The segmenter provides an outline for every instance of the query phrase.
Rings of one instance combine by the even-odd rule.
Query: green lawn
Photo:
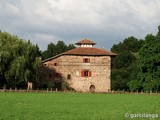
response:
[[[123,94],[102,94],[68,93],[0,93],[0,120],[121,120],[130,119],[124,116],[126,115],[124,114],[128,113],[127,115],[145,113],[148,114],[159,114],[159,120],[160,118],[160,95],[145,95]],[[151,118],[137,118],[139,119],[141,120],[145,119],[147,120]]]

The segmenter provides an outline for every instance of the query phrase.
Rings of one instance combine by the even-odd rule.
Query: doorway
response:
[[[95,92],[95,86],[93,85],[91,85],[89,89],[90,89],[90,92]]]

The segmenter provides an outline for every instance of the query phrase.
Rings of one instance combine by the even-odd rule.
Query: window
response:
[[[85,63],[89,63],[90,62],[90,58],[83,58],[83,62]]]
[[[84,72],[84,77],[88,77],[89,76],[89,72],[90,71],[86,70]]]
[[[54,63],[54,66],[58,66],[58,63]]]
[[[68,80],[72,79],[71,78],[71,74],[68,74],[67,77]]]
[[[81,73],[81,77],[91,77],[92,75],[92,71],[88,70],[82,70]]]

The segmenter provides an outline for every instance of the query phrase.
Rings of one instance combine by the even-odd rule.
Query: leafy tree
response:
[[[157,35],[155,36],[151,34],[146,36],[145,40],[145,44],[144,45],[140,51],[139,53],[140,55],[140,65],[141,69],[140,74],[141,79],[143,88],[145,90],[159,90],[160,88],[160,57],[160,28],[159,26],[159,31]]]
[[[66,51],[67,45],[64,45],[66,44],[62,41],[58,41],[56,47],[56,54],[59,54]]]
[[[121,53],[125,51],[127,51],[134,52],[134,53],[139,51],[140,49],[143,45],[143,40],[139,40],[136,38],[132,36],[127,38],[122,42],[120,42],[120,43],[116,45],[114,44],[112,48],[111,47],[111,51],[117,53]]]
[[[112,59],[112,85],[112,89],[122,89],[122,84],[122,83],[126,85],[127,83],[127,85],[131,91],[140,90],[138,91],[145,90],[154,90],[159,91],[160,89],[160,40],[160,25],[158,28],[159,30],[156,36],[151,34],[146,35],[144,42],[143,40],[137,40],[136,38],[132,37],[127,38],[122,42],[116,45],[113,45],[111,51],[114,52],[118,53],[118,56]],[[128,77],[124,77],[124,72],[128,72]],[[126,87],[127,86],[123,86],[125,89]]]
[[[54,56],[61,53],[72,49],[76,47],[72,44],[67,45],[62,41],[58,41],[57,44],[52,43],[48,44],[48,46],[47,50],[42,53],[42,59],[46,59]]]
[[[115,45],[114,44],[110,51],[118,53],[117,57],[113,58],[112,59],[112,75],[111,79],[112,83],[112,89],[117,90],[128,90],[126,89],[135,90],[140,89],[139,85],[137,81],[139,78],[137,74],[138,74],[139,68],[139,56],[138,52],[142,46],[143,46],[144,42],[143,40],[139,40],[132,36],[127,38],[124,41],[119,43],[120,44]]]
[[[123,43],[124,43],[125,50],[129,51],[134,52],[134,53],[139,51],[139,50],[143,45],[143,40],[139,40],[132,36],[130,37],[126,39],[125,39]]]
[[[114,61],[115,68],[126,68],[130,66],[136,59],[134,55],[130,52],[125,51],[123,52],[118,54],[118,56],[114,59],[113,63]]]
[[[0,67],[1,65],[0,70],[0,84],[2,87],[5,83],[8,87],[10,86],[14,87],[22,83],[25,84],[29,81],[33,81],[31,82],[38,80],[38,74],[37,72],[39,67],[41,63],[40,54],[41,56],[39,49],[37,45],[32,45],[29,40],[28,42],[19,38],[18,37],[5,32],[1,32],[0,35]]]
[[[113,69],[111,73],[111,79],[112,77],[111,82],[111,89],[114,90],[128,90],[127,81],[128,83],[129,77],[129,72],[127,70],[123,69]]]
[[[67,51],[75,48],[76,47],[72,44],[70,44],[67,46],[65,51]]]
[[[136,56],[136,60],[132,63],[128,69],[129,73],[129,80],[131,81],[128,81],[127,86],[129,87],[130,91],[138,91],[136,90],[141,91],[142,89],[141,82],[139,76],[140,69],[139,56],[135,55]]]
[[[120,43],[116,45],[116,44],[113,45],[111,49],[111,51],[117,53],[117,54],[123,52],[124,50],[124,45],[121,41]]]

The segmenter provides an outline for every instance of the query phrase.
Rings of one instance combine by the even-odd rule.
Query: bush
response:
[[[71,87],[70,86],[67,82],[63,82],[62,85],[62,90],[64,91],[68,90],[69,91],[75,91],[75,89]]]
[[[49,82],[47,85],[48,89],[55,89],[55,83],[53,82]]]

